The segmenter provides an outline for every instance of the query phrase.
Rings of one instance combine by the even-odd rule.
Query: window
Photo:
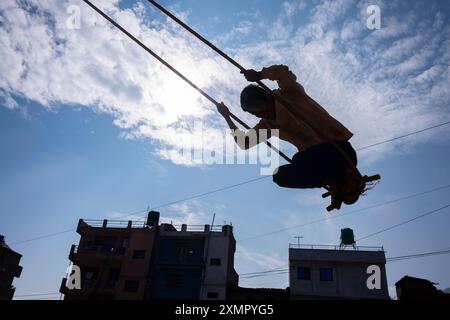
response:
[[[133,255],[133,259],[144,259],[145,255],[145,250],[134,250]]]
[[[123,239],[121,247],[118,250],[118,254],[120,255],[124,255],[127,248],[129,244],[129,240],[130,239],[126,238],[124,239]]]
[[[96,247],[100,247],[102,252],[112,252],[115,246],[116,239],[115,237],[105,236],[99,236],[95,238],[94,244]]]
[[[297,279],[300,280],[311,280],[311,269],[308,267],[298,267],[297,272]]]
[[[218,293],[216,292],[207,292],[207,298],[210,299],[218,299]]]
[[[81,272],[82,282],[83,280],[82,288],[93,288],[96,283],[98,277],[99,269],[100,268],[94,267],[83,267],[81,268]]]
[[[210,261],[210,265],[213,266],[220,266],[221,264],[221,259],[219,258],[211,258]]]
[[[176,251],[177,251],[178,261],[180,262],[184,262],[188,260],[189,260],[190,257],[194,255],[194,250],[192,247],[182,246],[177,246]]]
[[[333,281],[333,269],[331,268],[320,268],[320,281]]]
[[[126,280],[125,283],[124,287],[124,291],[129,292],[137,292],[139,288],[139,281],[137,280]]]
[[[116,283],[119,278],[120,270],[120,268],[111,268],[109,271],[108,279],[107,283],[107,287],[111,288],[115,287]]]

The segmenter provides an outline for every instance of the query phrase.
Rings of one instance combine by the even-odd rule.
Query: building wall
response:
[[[230,239],[225,233],[212,233],[207,243],[209,243],[207,252],[205,252],[206,257],[205,272],[203,283],[201,290],[201,295],[200,299],[204,300],[209,299],[215,299],[224,300],[226,297],[226,289],[228,277],[229,254],[230,246]],[[220,265],[211,264],[220,260]],[[217,298],[215,298],[215,294],[217,294]],[[210,296],[208,299],[208,293]]]
[[[21,255],[6,247],[0,246],[0,300],[8,300],[12,299],[15,291],[12,285],[14,278],[20,276],[22,269],[19,265],[21,257]]]
[[[204,234],[200,233],[174,232],[162,232],[160,237],[156,243],[155,254],[155,260],[152,266],[153,271],[148,296],[151,299],[199,299],[204,265],[204,257],[205,243]]]
[[[389,297],[386,277],[384,252],[373,252],[330,250],[290,249],[290,290],[293,297],[302,298],[306,296],[338,298],[363,299],[384,299]],[[378,265],[381,270],[381,290],[371,290],[367,288],[367,280],[369,276],[366,268],[371,265]],[[332,281],[321,281],[320,276],[320,268],[332,268]],[[298,280],[298,267],[304,267],[309,268],[311,280]]]
[[[143,299],[145,294],[146,287],[148,286],[151,258],[152,256],[153,244],[156,232],[153,232],[148,229],[134,229],[130,234],[128,246],[125,253],[121,267],[119,278],[116,287],[116,291],[115,298],[120,300],[129,299]],[[130,292],[126,291],[126,287],[127,281],[138,281],[138,288],[136,292]]]
[[[210,231],[209,224],[203,227],[195,226],[194,231],[188,231],[186,224],[178,231],[172,224],[163,224],[148,228],[133,228],[130,221],[127,228],[109,227],[106,220],[99,226],[93,227],[80,219],[77,231],[81,236],[78,247],[73,246],[68,258],[81,269],[81,282],[82,290],[72,290],[68,292],[63,280],[61,292],[65,294],[65,299],[221,299],[225,299],[227,284],[234,281],[237,287],[237,276],[233,265],[234,261],[235,243],[231,226],[225,226],[221,231]],[[220,259],[220,265],[211,265],[211,260],[217,261]]]
[[[154,238],[156,233],[154,228],[140,228],[124,227],[120,228],[102,227],[90,227],[84,221],[80,220],[77,230],[81,236],[78,247],[73,246],[69,255],[70,261],[81,268],[81,290],[69,290],[63,286],[61,290],[65,295],[65,299],[143,299],[147,285]],[[134,256],[136,250],[144,250],[144,254]],[[138,281],[138,286],[132,286],[128,284]]]
[[[161,225],[160,232],[160,238],[157,244],[157,248],[152,287],[150,297],[154,299],[163,299],[171,296],[176,298],[193,299],[225,299],[227,284],[230,280],[230,274],[235,276],[234,261],[235,241],[233,237],[231,226],[224,226],[222,231],[211,231],[209,226],[205,225],[203,231],[188,231],[185,224],[179,232],[169,226]],[[177,288],[168,288],[169,277],[182,277],[183,285]],[[186,251],[193,251],[187,255]]]
[[[198,300],[200,291],[202,271],[201,268],[189,267],[181,267],[167,266],[168,267],[157,266],[154,272],[154,277],[152,278],[151,295],[151,299],[168,299],[172,300],[176,299],[191,300]]]

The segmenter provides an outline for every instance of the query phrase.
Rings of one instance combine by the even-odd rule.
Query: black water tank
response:
[[[351,245],[355,244],[354,233],[352,229],[350,228],[344,228],[346,229],[341,229],[341,244],[346,245]]]
[[[159,224],[160,213],[156,211],[150,211],[148,214],[147,221],[147,225],[153,227],[158,226]]]

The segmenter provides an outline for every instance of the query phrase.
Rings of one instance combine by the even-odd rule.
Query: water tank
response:
[[[158,225],[159,223],[160,213],[156,211],[151,211],[148,213],[147,220],[147,225],[151,227],[159,226]]]
[[[345,229],[341,229],[341,245],[351,245],[355,244],[354,233],[352,229],[350,228],[343,228]]]

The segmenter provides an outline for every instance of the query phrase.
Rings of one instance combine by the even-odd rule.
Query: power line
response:
[[[218,103],[204,91],[198,87],[154,52],[146,46],[139,40],[131,34],[119,24],[94,5],[89,0],[82,0],[98,13],[131,39],[156,59],[177,75],[210,101],[217,105]],[[242,71],[245,70],[241,65],[227,55],[198,33],[176,17],[155,1],[148,0],[160,10],[211,48],[224,58]],[[366,149],[374,146],[392,141],[444,125],[450,123],[450,120],[448,122],[423,129],[397,137],[371,145],[360,148],[359,150]],[[202,195],[196,196],[196,198],[228,189],[229,188],[220,189],[206,193]],[[231,114],[233,118],[246,128],[248,128],[248,126],[235,116]],[[283,158],[289,162],[292,160],[278,150],[274,148]],[[262,82],[257,81],[259,85],[268,91],[271,91]],[[237,185],[235,186],[253,182],[261,179],[253,179]],[[186,201],[191,199],[191,197],[177,201],[175,203]],[[268,146],[273,148],[274,147],[267,142]]]
[[[280,270],[281,269],[286,267],[286,265],[285,265],[275,268],[264,271],[255,272],[243,273],[239,274],[239,277],[244,276],[256,274],[265,273],[275,272]]]
[[[359,149],[356,150],[359,151],[366,149],[383,144],[397,140],[403,138],[430,130],[436,128],[446,125],[450,124],[450,121],[448,121],[443,123],[426,128],[416,131],[406,134],[399,136],[386,140],[376,143],[359,148]]]
[[[33,241],[38,240],[44,239],[52,237],[71,232],[76,231],[76,228],[72,228],[60,232],[52,233],[39,236],[36,237],[10,243],[10,245],[16,245]],[[141,210],[130,213],[127,213],[126,215],[118,217],[118,219],[121,219],[130,216],[140,213],[144,212],[146,210]]]
[[[239,242],[252,240],[264,237],[285,231],[310,225],[332,219],[338,218],[378,207],[409,199],[430,193],[445,189],[450,187],[450,184],[446,185],[421,192],[390,200],[382,203],[351,211],[340,215],[336,215],[311,221],[306,223],[284,228],[276,230],[271,232],[242,239],[239,239]],[[232,185],[224,187],[218,189],[179,200],[168,202],[157,206],[150,209],[160,208],[172,205],[181,202],[197,198],[210,193],[219,192],[216,190],[224,190],[233,188],[235,185]],[[58,235],[75,231],[77,228],[74,228],[63,231],[49,234],[11,243],[11,245],[16,245],[42,239],[53,237]],[[143,210],[130,213],[124,216],[118,217],[120,219],[143,212],[148,210]],[[253,181],[265,179],[266,176],[253,179]],[[236,185],[242,185],[249,182],[244,181]]]
[[[264,176],[248,180],[235,184],[223,187],[206,192],[195,195],[178,200],[173,201],[159,205],[153,208],[154,209],[160,208],[183,202],[202,197],[219,192],[227,190],[240,186],[258,181],[271,177],[272,176]],[[358,151],[366,149],[386,143],[409,136],[446,125],[450,123],[450,121],[443,123],[439,124],[400,136],[394,138],[369,145],[356,149]],[[39,236],[37,237],[11,243],[11,245],[15,245],[51,237],[70,232],[77,230],[73,228],[72,229],[50,234]],[[280,232],[294,228],[296,228],[323,221],[329,219],[327,218],[310,222],[304,225],[300,225],[279,230],[272,233],[266,234],[268,235]],[[123,218],[139,213],[146,211],[147,210],[141,210],[133,213],[128,214],[118,218]],[[350,214],[356,212],[369,209],[368,207],[363,209],[359,209],[353,212],[351,212],[337,216],[338,217]],[[266,235],[262,235],[240,240],[242,241],[246,241],[251,239],[255,239]],[[401,201],[398,199],[396,200],[392,200],[392,202]],[[446,188],[449,186],[444,186],[442,188]]]
[[[98,13],[121,31],[155,58],[180,77],[209,100],[217,105],[216,101],[179,72],[146,46],[140,41],[107,15],[88,0],[82,0]],[[190,197],[174,201],[154,208],[158,208],[182,202],[230,189],[235,187],[250,183],[270,177],[271,176],[265,176],[245,181],[238,184],[214,190]],[[186,25],[168,12],[154,1],[149,1],[155,4],[161,10],[170,16],[174,19],[189,31],[194,32],[197,37],[239,68],[243,70],[243,68],[217,48]],[[446,125],[450,123],[448,120],[447,122],[443,123],[419,130],[383,141],[359,148],[358,151],[377,146],[389,142],[416,134]],[[64,231],[45,235],[12,243],[14,245],[47,238],[74,231],[74,229]],[[275,149],[279,154],[290,163],[290,159],[277,149]],[[231,114],[233,118],[247,128],[249,127],[239,119]],[[131,213],[121,218],[132,215]],[[266,142],[271,148],[270,143]],[[261,82],[260,85],[264,86]]]
[[[10,245],[16,245],[33,241],[39,240],[56,236],[67,233],[72,232],[76,230],[76,228],[72,228],[72,229],[65,230],[60,232],[53,233],[40,236],[28,239],[10,243]]]
[[[289,269],[284,269],[277,272],[267,273],[266,273],[251,275],[242,277],[238,277],[243,280],[246,279],[251,279],[259,277],[268,276],[272,276],[285,274],[289,272]]]
[[[182,202],[188,201],[193,199],[203,197],[210,194],[230,189],[246,184],[262,180],[272,176],[262,176],[264,177],[253,178],[255,179],[248,180],[235,184],[227,186],[210,191],[203,193],[195,195],[182,199],[170,202],[154,207],[153,209],[156,209],[169,206],[175,204]]]
[[[18,295],[14,295],[14,298],[24,297],[41,296],[56,295],[60,295],[60,293],[58,292],[54,292],[50,293],[42,293],[28,294]]]
[[[442,250],[423,253],[410,255],[400,256],[387,258],[385,262],[393,262],[412,259],[424,257],[434,256],[437,255],[449,254],[450,253],[450,249],[446,249],[448,250]],[[274,272],[270,270],[258,272],[256,272],[252,275],[240,277],[239,278],[243,280],[247,279],[251,279],[264,276],[273,276],[285,274],[289,273],[289,269],[285,269]]]
[[[138,39],[130,33],[118,23],[96,6],[88,0],[82,0],[89,6],[118,29],[148,53],[170,70],[183,80],[195,90],[215,105],[218,106],[219,102],[217,101],[204,91],[171,65],[152,50],[149,48]],[[292,160],[274,146],[268,141],[263,142],[270,148],[271,148],[287,161],[292,163]],[[229,111],[229,116],[237,122],[246,129],[251,129],[248,125],[235,115]]]
[[[386,261],[388,262],[392,262],[406,260],[424,257],[434,256],[437,255],[441,255],[450,253],[450,249],[446,249],[422,253],[409,255],[400,256],[387,258]]]
[[[381,203],[358,209],[345,213],[315,220],[305,223],[276,230],[271,232],[266,233],[238,240],[240,242],[252,240],[268,236],[274,234],[289,230],[298,228],[333,219],[335,219],[363,211],[375,208],[402,201],[423,195],[445,189],[450,187],[450,184],[446,185],[435,188],[421,192],[394,199]]]
[[[360,241],[379,234],[393,229],[395,228],[411,222],[429,215],[433,214],[446,208],[450,207],[450,204],[448,204],[444,206],[439,208],[425,213],[413,218],[394,225],[389,227],[373,233],[359,239],[356,240],[359,241]]]
[[[385,260],[388,262],[392,262],[417,258],[433,256],[437,255],[441,255],[450,253],[450,248],[446,248],[441,250],[425,252],[423,253],[407,255],[390,257]],[[280,268],[266,270],[262,271],[242,274],[239,275],[239,279],[250,279],[262,276],[278,275],[288,273],[290,269],[279,269],[283,267],[278,267]]]
[[[242,74],[246,69],[236,61],[196,31],[190,27],[185,23],[179,19],[169,11],[154,0],[147,0],[162,12],[189,32],[198,39],[241,71]],[[450,121],[446,122],[448,123],[441,124],[433,127],[410,133],[397,137],[368,146],[364,147],[358,150],[366,149],[370,147],[392,141],[412,135],[421,132],[435,128],[450,123]],[[276,98],[286,107],[286,109],[291,116],[293,115],[291,111],[292,107],[288,101],[278,95]],[[354,166],[353,162],[348,158],[346,153],[341,150],[339,146],[335,145],[333,141],[328,142],[335,147],[349,163],[350,166]],[[270,93],[273,92],[260,80],[256,80],[257,84],[266,91]],[[100,11],[99,10],[91,5],[96,11]],[[128,35],[133,38],[133,37],[126,32],[124,32]],[[117,26],[113,21],[110,22]],[[291,162],[289,158],[288,162]],[[353,169],[357,170],[356,167]],[[100,12],[100,14],[105,15]],[[106,19],[111,20],[106,17]]]
[[[153,208],[154,209],[164,207],[182,202],[188,201],[193,199],[203,197],[215,193],[223,191],[254,182],[273,177],[269,175],[265,176],[256,178],[228,186],[212,190],[211,191],[199,194],[193,196],[178,200],[166,203]],[[450,124],[450,121],[443,123],[426,128],[413,132],[400,136],[394,138],[369,145],[355,149],[358,151],[366,149],[386,143],[399,139],[416,134],[429,130],[445,125]],[[440,187],[435,190],[427,191],[425,193],[429,192],[436,191],[443,188],[448,188],[450,185],[445,185],[447,186]],[[412,195],[409,197],[414,197],[417,195]],[[392,200],[393,202],[400,200]]]
[[[289,273],[289,269],[282,269],[285,265],[272,269],[256,272],[245,273],[239,274],[239,280],[248,280],[262,276],[274,276]],[[446,254],[450,253],[450,248],[440,250],[425,252],[423,253],[407,255],[390,257],[386,259],[386,263],[419,258]],[[60,295],[60,293],[38,293],[34,294],[17,295],[13,298],[28,297],[39,296],[56,295]],[[53,299],[52,297],[48,299]],[[39,298],[35,300],[40,300]]]
[[[267,176],[264,176],[248,180],[235,184],[220,188],[212,190],[211,191],[195,195],[163,204],[155,207],[152,209],[156,209],[164,207],[182,202],[188,201],[193,199],[203,197],[215,193],[223,191],[230,189],[247,184],[273,177],[270,175]],[[358,151],[366,149],[396,140],[409,136],[416,134],[442,126],[450,124],[450,121],[443,123],[426,128],[397,137],[369,145],[361,147],[356,149]],[[442,188],[446,188],[450,186],[448,185]]]
[[[16,301],[32,300],[60,300],[60,297],[55,296],[55,297],[40,298],[26,299],[16,299]]]
[[[262,176],[264,177],[260,177],[250,180],[244,181],[240,183],[235,184],[223,187],[210,191],[202,193],[181,199],[161,204],[151,208],[144,210],[136,211],[131,213],[125,214],[127,215],[117,217],[116,219],[122,219],[139,213],[146,212],[149,210],[157,209],[165,207],[190,200],[206,196],[207,195],[218,192],[234,188],[242,185],[261,180],[267,178],[267,176]],[[48,234],[32,238],[11,243],[10,245],[16,245],[37,240],[48,238],[62,234],[71,232],[76,231],[76,228],[72,228],[67,230],[55,233]]]

